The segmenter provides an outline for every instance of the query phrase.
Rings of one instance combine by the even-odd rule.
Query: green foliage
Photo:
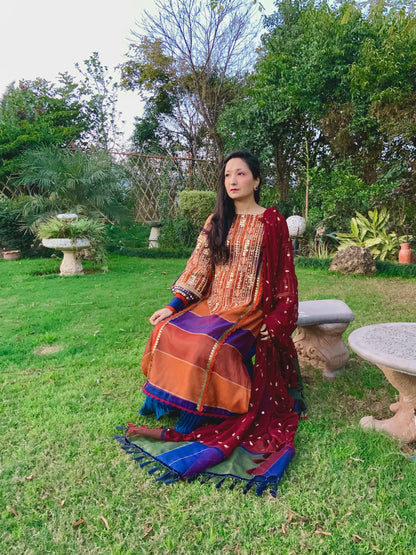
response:
[[[161,225],[160,236],[158,242],[161,248],[166,249],[178,249],[189,248],[195,246],[195,243],[198,231],[192,223],[182,214],[178,214],[175,218],[165,220],[162,226]]]
[[[322,257],[321,258],[315,257],[297,256],[294,260],[296,267],[303,268],[309,268],[314,269],[327,270],[331,263],[331,259]]]
[[[204,224],[209,215],[213,213],[215,207],[216,197],[216,193],[212,191],[185,190],[180,192],[178,196],[179,202],[179,207],[185,218],[189,220],[196,229],[201,230]]]
[[[111,224],[107,225],[106,232],[106,237],[105,241],[106,247],[109,252],[114,252],[128,248],[148,248],[149,226],[136,222],[132,222],[131,224],[123,227],[117,226]]]
[[[343,169],[336,169],[329,173],[322,169],[313,168],[310,173],[310,184],[309,197],[311,205],[309,211],[308,222],[315,229],[322,224],[328,232],[335,230],[348,230],[351,216],[355,211],[366,212],[372,207],[373,188],[367,185],[358,177]],[[298,211],[303,208],[305,191],[303,186],[298,188],[294,196],[294,201]]]
[[[15,199],[10,199],[0,193],[0,249],[17,249],[21,251],[24,256],[32,255],[33,256],[40,256],[43,249],[39,247],[35,237],[31,231],[22,231],[22,214],[24,205],[27,201],[26,197],[22,196]]]
[[[79,101],[76,90],[77,86],[72,77],[61,75],[59,84],[55,85],[45,80],[27,81],[20,82],[18,86],[11,85],[1,99],[0,114],[0,182],[6,183],[8,179],[14,179],[17,169],[20,156],[26,151],[42,145],[57,145],[64,147],[79,139],[88,128],[88,122],[82,111],[82,105]],[[18,185],[14,182],[9,184],[9,189],[14,190]]]
[[[395,232],[389,232],[388,227],[389,215],[385,207],[380,212],[376,209],[368,212],[368,218],[357,212],[355,217],[351,219],[351,233],[338,233],[336,238],[340,241],[339,250],[351,245],[368,248],[371,252],[374,258],[382,260],[397,258],[400,243],[405,241],[406,238],[398,236]]]
[[[102,222],[85,218],[79,218],[72,220],[53,218],[49,218],[49,219],[40,223],[37,227],[37,235],[40,239],[47,238],[52,238],[87,239],[93,242],[102,242],[106,228]]]
[[[32,227],[35,222],[57,213],[71,212],[95,219],[101,218],[109,222],[131,220],[131,213],[127,206],[129,192],[124,183],[122,169],[113,163],[109,154],[104,151],[85,152],[80,150],[72,151],[64,150],[54,146],[49,146],[26,152],[21,158],[19,165],[21,183],[31,191],[25,207],[25,216],[27,224]]]

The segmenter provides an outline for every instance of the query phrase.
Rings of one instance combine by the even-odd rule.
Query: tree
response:
[[[117,111],[118,89],[118,84],[114,82],[113,77],[109,75],[108,67],[102,65],[97,52],[94,52],[89,59],[83,61],[83,65],[76,64],[77,69],[83,78],[78,87],[78,94],[82,100],[82,113],[88,122],[88,142],[94,146],[110,150],[114,148],[121,133],[117,128],[117,121],[120,117],[120,112]]]
[[[20,155],[29,149],[39,145],[58,145],[63,148],[80,139],[88,128],[88,123],[82,112],[82,106],[76,91],[77,86],[73,78],[65,74],[60,76],[58,84],[53,84],[45,80],[22,81],[17,85],[10,85],[3,96],[0,103],[0,183],[7,184],[6,192],[11,196],[16,193],[15,188],[15,182]]]
[[[138,89],[147,102],[148,112],[163,117],[163,126],[169,130],[169,135],[177,137],[177,144],[182,144],[195,156],[202,147],[206,156],[213,154],[220,160],[223,154],[223,140],[217,129],[218,119],[226,103],[235,97],[240,75],[249,68],[253,61],[254,49],[248,49],[246,45],[255,39],[258,28],[253,22],[255,7],[251,1],[227,0],[214,9],[204,0],[160,0],[156,2],[158,15],[145,14],[141,32],[136,30],[129,54],[129,60],[123,67],[123,86],[129,89]]]

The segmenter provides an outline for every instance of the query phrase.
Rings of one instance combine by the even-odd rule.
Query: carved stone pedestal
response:
[[[378,420],[371,416],[365,416],[360,421],[361,426],[368,429],[370,428],[386,432],[406,443],[408,443],[416,440],[415,418],[414,411],[416,407],[416,376],[402,373],[383,366],[379,366],[388,380],[399,393],[399,402],[390,405],[390,409],[395,413],[393,417],[383,420]]]
[[[297,351],[300,367],[303,368],[310,366],[321,369],[325,377],[334,377],[346,363],[349,357],[348,349],[342,338],[343,332],[347,329],[349,322],[342,323],[333,323],[304,326],[298,326],[296,335],[293,340]]]
[[[378,366],[383,372],[386,378],[399,393],[399,401],[390,405],[390,410],[395,413],[390,419],[378,420],[371,416],[365,416],[360,421],[362,428],[371,428],[385,432],[406,443],[416,440],[415,418],[416,402],[416,322],[398,322],[366,326],[353,331],[349,337],[349,343],[352,349],[363,358]]]

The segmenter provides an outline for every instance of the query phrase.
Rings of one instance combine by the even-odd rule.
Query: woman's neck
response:
[[[234,201],[235,214],[240,215],[244,215],[242,214],[251,215],[262,214],[265,210],[265,208],[264,208],[259,205],[254,201],[253,202],[241,203],[237,201]]]

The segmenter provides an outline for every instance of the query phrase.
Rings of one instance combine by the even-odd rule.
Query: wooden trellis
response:
[[[126,169],[126,178],[133,193],[135,204],[135,219],[139,222],[155,222],[160,221],[162,204],[167,201],[169,213],[173,216],[177,206],[177,197],[179,192],[185,189],[194,189],[216,191],[218,179],[218,168],[215,162],[206,160],[181,157],[154,156],[128,153],[113,153],[114,158]]]

